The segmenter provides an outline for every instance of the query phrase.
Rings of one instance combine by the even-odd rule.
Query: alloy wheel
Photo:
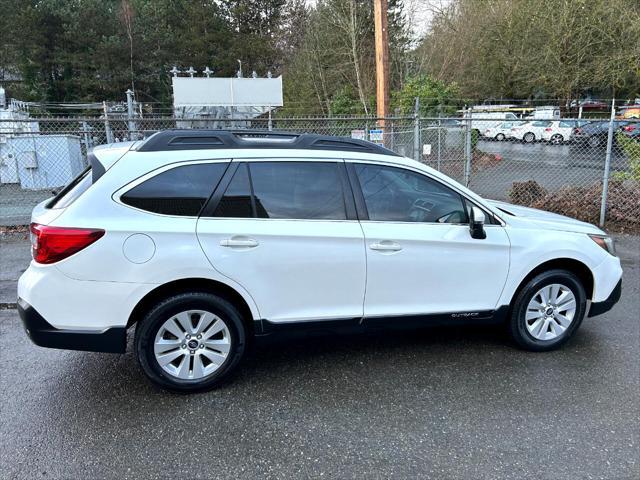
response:
[[[563,335],[572,323],[575,316],[577,307],[576,298],[572,290],[563,284],[555,283],[541,288],[531,299],[527,307],[525,318],[525,325],[530,335],[538,340],[546,341],[553,340]]]
[[[154,342],[154,352],[156,360],[163,370],[172,376],[184,380],[194,380],[201,379],[210,375],[220,368],[227,358],[231,347],[231,338],[229,330],[225,322],[213,313],[201,310],[187,310],[172,316],[164,322],[157,332]]]

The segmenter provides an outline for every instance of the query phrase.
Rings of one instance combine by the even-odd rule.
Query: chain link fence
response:
[[[547,119],[479,118],[475,116],[467,118],[420,118],[416,116],[386,118],[381,129],[381,119],[365,117],[331,118],[261,118],[252,120],[155,118],[20,118],[0,121],[0,226],[27,224],[34,206],[68,183],[86,167],[86,153],[96,145],[145,138],[157,131],[174,128],[209,129],[255,129],[313,133],[360,138],[378,142],[400,154],[424,163],[466,185],[484,197],[554,211],[619,231],[640,231],[640,122],[636,119],[623,120],[609,119]]]

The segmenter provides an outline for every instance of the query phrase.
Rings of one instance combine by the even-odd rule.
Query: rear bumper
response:
[[[607,299],[601,302],[591,303],[588,316],[591,317],[599,315],[608,311],[612,309],[615,304],[619,301],[621,297],[622,286],[622,279],[620,279],[615,287]]]
[[[34,344],[44,347],[62,349],[114,353],[126,353],[126,327],[111,327],[101,331],[95,331],[60,329],[54,327],[50,324],[30,305],[22,299],[18,297],[17,308],[27,334]]]

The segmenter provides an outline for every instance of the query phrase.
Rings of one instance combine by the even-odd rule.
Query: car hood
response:
[[[592,224],[554,213],[528,207],[506,203],[501,201],[489,200],[488,202],[497,209],[512,215],[502,215],[503,219],[508,223],[525,227],[531,227],[579,233],[596,234],[604,234],[604,232]]]

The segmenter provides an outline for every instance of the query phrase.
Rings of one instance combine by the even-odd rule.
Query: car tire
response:
[[[595,148],[599,147],[601,146],[603,142],[601,137],[597,135],[592,136],[588,138],[588,143],[590,147]]]
[[[523,137],[524,142],[527,143],[533,143],[535,140],[535,134],[531,132],[527,132]]]
[[[564,139],[562,135],[560,134],[555,134],[551,137],[550,142],[555,145],[559,145],[563,143],[564,141]]]
[[[541,273],[530,279],[518,293],[513,302],[508,324],[510,335],[519,347],[526,350],[539,352],[557,349],[569,340],[581,324],[586,312],[586,292],[580,280],[571,272],[559,269],[555,269]],[[572,298],[574,310],[570,312]],[[546,295],[549,302],[543,303]],[[539,308],[537,304],[541,304],[543,308]],[[545,292],[542,297],[540,292]]]
[[[501,133],[500,133],[496,135],[495,138],[496,141],[504,141],[505,139],[505,135]]]
[[[247,343],[244,322],[238,310],[226,300],[210,293],[200,292],[189,292],[173,296],[162,301],[149,310],[136,327],[134,344],[135,354],[142,369],[148,378],[156,385],[167,390],[180,393],[191,393],[207,391],[219,386],[235,372],[243,357]],[[175,355],[175,359],[170,362],[166,361]],[[161,366],[160,361],[166,364]],[[185,327],[185,322],[190,323]]]

